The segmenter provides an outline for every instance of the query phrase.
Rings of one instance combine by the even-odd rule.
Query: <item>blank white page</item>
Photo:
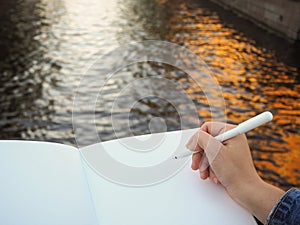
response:
[[[96,225],[97,221],[87,184],[85,176],[82,169],[78,149],[73,147],[60,144],[42,142],[22,141],[0,141],[0,224],[5,225]]]
[[[190,167],[190,161],[185,165],[179,173],[167,180],[152,186],[138,187],[133,187],[116,184],[105,179],[96,172],[95,168],[85,161],[84,167],[86,171],[98,218],[99,225],[152,225],[156,224],[171,225],[234,225],[255,225],[256,223],[253,217],[244,209],[234,202],[220,185],[216,185],[209,180],[205,181],[200,180],[198,172],[192,171]],[[137,160],[139,156],[134,157],[134,153],[121,153],[123,151],[127,151],[123,141],[115,140],[93,145],[81,149],[84,156],[93,157],[94,161],[93,163],[97,162],[97,151],[104,146],[106,150],[112,151],[111,156],[118,157],[116,152],[120,152],[120,162],[128,164],[138,164]],[[167,148],[159,150],[164,161],[169,153],[164,153],[174,147],[174,143],[185,152],[185,142],[178,143],[179,136],[184,132],[189,137],[196,130],[188,130],[177,132],[169,132],[165,140],[165,144],[161,144],[159,148]],[[149,158],[149,165],[154,165],[154,158],[156,154],[151,151]],[[147,164],[145,155],[142,161]],[[158,162],[160,154],[156,155]],[[126,143],[131,143],[128,139]]]

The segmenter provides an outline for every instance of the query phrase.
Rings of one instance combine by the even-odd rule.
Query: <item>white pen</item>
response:
[[[214,138],[221,142],[225,141],[236,136],[240,134],[243,134],[253,129],[257,128],[257,127],[266,123],[272,120],[273,116],[271,112],[270,112],[267,111],[260,114],[241,123],[236,127],[223,133],[216,136]],[[198,152],[189,151],[189,152],[184,153],[176,156],[174,157],[175,159],[184,158],[196,153]]]

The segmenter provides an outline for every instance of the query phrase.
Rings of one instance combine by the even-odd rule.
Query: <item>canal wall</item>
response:
[[[232,9],[233,11],[241,14],[251,20],[257,24],[291,40],[300,40],[300,0],[257,0],[259,1],[251,0],[209,0],[227,8]]]

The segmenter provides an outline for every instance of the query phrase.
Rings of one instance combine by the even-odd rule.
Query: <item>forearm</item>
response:
[[[266,223],[268,216],[273,208],[281,197],[285,192],[278,188],[267,183],[260,179],[252,183],[247,184],[240,190],[243,190],[242,193],[237,196],[235,200],[241,205],[245,208],[263,223]]]

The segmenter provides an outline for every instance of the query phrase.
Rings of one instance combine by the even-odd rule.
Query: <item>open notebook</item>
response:
[[[122,185],[112,182],[100,176],[84,157],[85,153],[93,155],[102,146],[112,150],[112,157],[129,157],[121,154],[127,151],[125,146],[118,139],[88,146],[79,150],[74,147],[54,143],[27,141],[0,141],[0,224],[7,225],[155,225],[221,225],[252,225],[256,224],[253,218],[248,212],[232,201],[222,187],[214,184],[210,180],[204,181],[200,180],[198,173],[190,170],[190,163],[186,163],[180,171],[165,181],[152,185],[137,187]],[[174,145],[179,136],[183,134],[191,135],[195,130],[188,130],[164,133],[156,135],[166,135],[166,144],[170,146]],[[162,144],[158,148],[158,153],[154,153],[150,158],[154,162],[154,158],[164,157],[166,145]],[[184,143],[179,143],[178,147],[184,149]],[[130,142],[130,138],[126,140]]]

